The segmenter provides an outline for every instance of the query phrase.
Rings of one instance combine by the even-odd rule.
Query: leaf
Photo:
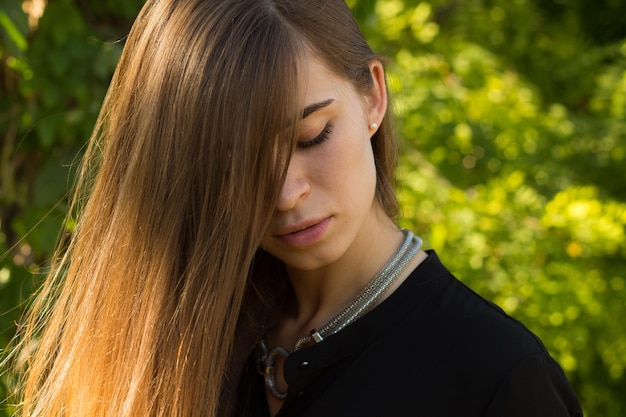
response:
[[[25,51],[28,45],[26,39],[15,25],[7,15],[7,14],[0,9],[0,25],[5,31],[9,37],[13,42],[21,51]]]

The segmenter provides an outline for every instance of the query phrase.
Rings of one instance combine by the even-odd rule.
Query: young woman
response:
[[[21,415],[28,416],[414,416],[580,416],[580,407],[564,375],[537,338],[517,322],[461,284],[442,265],[434,252],[422,252],[420,239],[394,225],[397,204],[392,188],[396,149],[391,126],[382,60],[366,44],[343,0],[148,0],[132,29],[87,151],[72,209],[77,228],[62,248],[22,330],[22,349],[30,348],[21,393]]]

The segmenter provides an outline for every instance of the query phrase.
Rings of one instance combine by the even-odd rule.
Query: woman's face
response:
[[[290,162],[287,174],[269,230],[263,240],[262,247],[290,267],[301,270],[312,270],[329,265],[338,260],[359,241],[370,239],[379,205],[375,197],[376,181],[376,169],[370,138],[374,131],[368,124],[372,122],[381,123],[386,105],[386,96],[382,85],[382,98],[376,73],[382,74],[380,63],[374,63],[374,87],[371,94],[363,95],[357,92],[351,83],[335,75],[320,61],[309,55],[304,100],[305,108],[300,126],[298,144]],[[379,100],[385,100],[381,108]]]

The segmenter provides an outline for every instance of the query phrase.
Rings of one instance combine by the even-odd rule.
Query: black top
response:
[[[549,417],[582,416],[580,405],[570,385],[558,364],[551,358],[540,340],[520,323],[508,316],[498,307],[475,293],[459,281],[443,266],[434,252],[428,251],[428,258],[417,267],[399,288],[377,307],[349,326],[321,342],[291,354],[285,362],[285,378],[289,385],[287,398],[277,417],[305,416],[344,417],[348,416],[379,417],[423,416],[428,417]],[[263,381],[252,358],[241,377],[238,401],[238,417],[269,417]]]

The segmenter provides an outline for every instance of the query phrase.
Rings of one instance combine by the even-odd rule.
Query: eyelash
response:
[[[309,148],[320,144],[327,140],[333,129],[333,124],[330,122],[328,122],[320,134],[314,138],[303,142],[299,142],[297,145],[298,148],[303,149]]]

